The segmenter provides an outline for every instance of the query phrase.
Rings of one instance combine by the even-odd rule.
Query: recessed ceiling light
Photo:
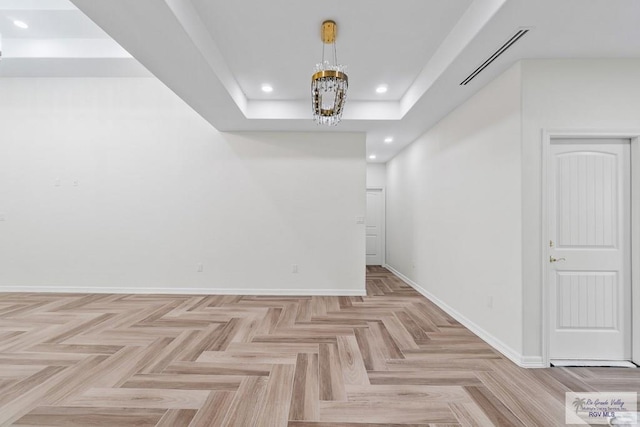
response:
[[[20,27],[18,28],[26,29],[30,27],[24,22],[19,20],[14,20],[13,22],[15,26]]]
[[[261,88],[263,92],[267,93],[271,93],[273,91],[273,87],[271,85],[267,84],[263,84]]]
[[[388,86],[386,85],[381,85],[376,88],[376,92],[380,94],[385,93],[387,92],[388,88]]]
[[[393,137],[388,137],[384,139],[384,142],[388,144],[388,143],[392,143],[393,141]]]
[[[369,159],[376,159],[376,155],[374,154],[373,154],[369,156]]]

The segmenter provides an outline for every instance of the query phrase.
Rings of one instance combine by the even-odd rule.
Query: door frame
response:
[[[381,266],[386,266],[386,198],[385,189],[382,187],[367,187],[365,192],[374,191],[380,191],[382,198],[381,226],[381,248],[382,256],[381,260],[382,262]],[[366,232],[366,219],[365,221],[365,234]]]
[[[630,140],[631,174],[631,297],[631,360],[640,366],[640,129],[623,131],[615,130],[552,130],[542,129],[542,184],[541,239],[542,293],[541,297],[542,303],[542,350],[543,366],[550,367],[550,292],[548,292],[548,278],[549,270],[548,261],[549,253],[548,249],[549,221],[548,209],[549,205],[548,176],[550,164],[550,148],[552,139],[579,139],[617,138]]]

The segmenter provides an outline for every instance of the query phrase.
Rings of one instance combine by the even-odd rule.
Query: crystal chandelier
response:
[[[335,41],[336,39],[337,27],[334,21],[327,20],[323,22],[321,29],[321,38],[323,43],[322,62],[316,65],[314,71],[311,84],[313,117],[316,123],[332,126],[336,125],[341,121],[344,105],[346,100],[348,85],[348,77],[345,72],[346,66],[338,64]],[[329,44],[333,46],[333,66],[325,58],[325,44]]]

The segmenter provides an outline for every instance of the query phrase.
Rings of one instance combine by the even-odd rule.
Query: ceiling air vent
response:
[[[466,85],[472,80],[501,55],[508,49],[524,36],[531,29],[527,28],[520,29],[508,40],[487,59],[467,77],[459,85]]]

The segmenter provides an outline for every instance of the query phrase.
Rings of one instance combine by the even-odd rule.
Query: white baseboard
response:
[[[6,287],[0,286],[0,293],[82,293],[105,294],[155,294],[184,295],[239,295],[250,296],[254,295],[259,296],[366,296],[366,289],[358,290],[332,289],[248,289],[226,288],[172,288],[132,287],[69,287],[37,286],[33,287],[25,286],[18,286]]]
[[[550,366],[544,364],[543,356],[521,356],[521,362],[517,364],[524,368],[547,368]]]
[[[448,314],[510,360],[519,366],[525,368],[541,368],[546,367],[543,363],[542,357],[534,356],[524,356],[500,340],[468,318],[444,302],[391,266],[386,264],[383,266],[389,270],[425,297],[431,301]]]

